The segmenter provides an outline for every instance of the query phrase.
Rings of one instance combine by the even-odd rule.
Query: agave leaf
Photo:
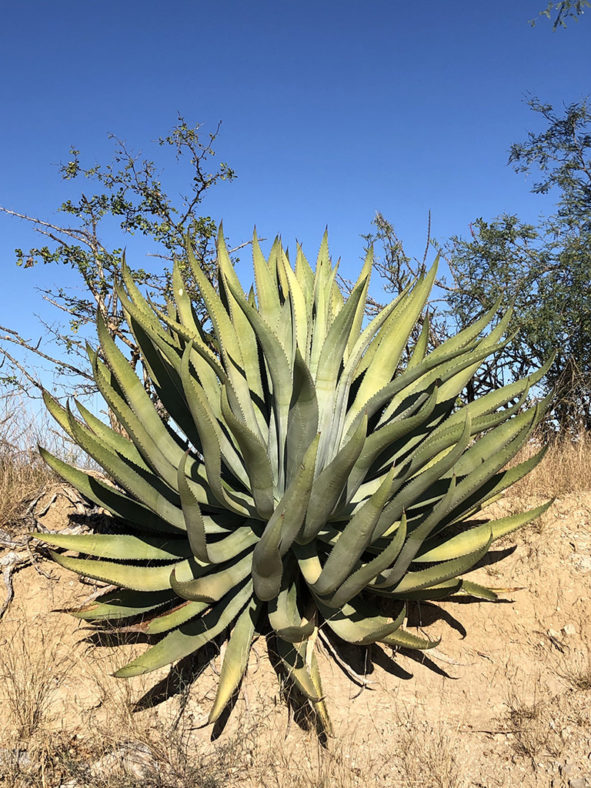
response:
[[[229,638],[221,669],[216,696],[208,718],[208,723],[213,723],[217,721],[238,687],[245,673],[248,663],[248,658],[254,635],[257,622],[261,612],[261,605],[253,598],[250,603],[239,616]]]
[[[252,552],[250,551],[238,559],[234,558],[216,567],[205,575],[187,581],[177,580],[175,567],[170,574],[170,586],[180,598],[192,601],[202,601],[210,603],[217,602],[250,575],[252,564]]]
[[[221,387],[217,387],[213,396],[211,389],[207,390],[197,381],[191,371],[194,354],[190,351],[188,360],[182,359],[181,364],[181,383],[191,416],[198,435],[198,439],[195,445],[201,447],[203,454],[205,450],[201,445],[201,435],[198,424],[206,434],[206,445],[211,444],[211,450],[215,453],[219,451],[225,468],[248,490],[248,478],[242,458],[237,450],[238,444],[231,440],[231,434],[227,430],[221,407]],[[217,451],[209,433],[210,429],[214,432],[218,445]],[[224,478],[228,477],[224,470]],[[213,466],[209,473],[213,473]],[[235,497],[238,492],[234,491]]]
[[[321,470],[313,483],[303,529],[298,541],[303,544],[316,537],[319,530],[323,526],[340,499],[352,469],[363,448],[366,439],[367,425],[367,418],[363,418],[359,423],[356,430],[348,441],[329,464]]]
[[[494,590],[476,583],[462,579],[461,590],[460,588],[461,593],[490,601],[496,601],[498,598],[496,591]]]
[[[552,502],[551,501],[528,511],[510,515],[478,526],[450,538],[441,544],[431,547],[426,543],[427,550],[414,558],[414,562],[437,562],[459,557],[473,551],[480,545],[486,543],[490,530],[492,530],[493,541],[520,528],[536,519],[548,509]],[[435,540],[442,537],[438,535]]]
[[[255,277],[257,299],[259,311],[264,317],[269,326],[273,329],[277,327],[280,317],[280,303],[275,274],[270,271],[267,262],[262,253],[255,230],[252,244],[254,273]]]
[[[288,488],[268,522],[261,538],[253,552],[253,577],[255,592],[259,599],[267,601],[275,597],[279,592],[281,582],[282,564],[281,558],[285,555],[296,538],[304,522],[311,489],[319,441],[319,434],[309,446],[297,475]]]
[[[295,476],[303,460],[306,451],[314,439],[318,430],[318,404],[314,382],[307,366],[298,349],[296,353],[293,374],[293,389],[288,418],[286,445],[286,476],[288,485]]]
[[[402,602],[400,610],[394,619],[379,614],[377,608],[373,602],[366,601],[360,597],[356,597],[339,609],[333,609],[318,601],[319,608],[328,625],[340,639],[356,645],[366,645],[383,640],[397,630],[401,626],[406,615],[406,606]]]
[[[102,595],[79,608],[68,611],[77,618],[94,621],[105,619],[114,620],[134,617],[148,613],[165,605],[174,599],[174,593],[169,590],[153,592],[140,592],[121,588],[117,588]]]
[[[274,485],[273,470],[265,447],[260,441],[257,435],[239,418],[232,411],[228,398],[228,390],[225,385],[222,389],[221,401],[222,413],[225,421],[235,437],[238,444],[244,460],[244,465],[250,481],[250,488],[258,516],[266,520],[274,510]]]
[[[97,332],[105,357],[137,419],[137,423],[144,428],[140,437],[150,437],[159,456],[166,460],[166,456],[174,456],[179,450],[179,446],[164,425],[144,387],[127,360],[116,345],[109,332],[99,310],[97,316]],[[108,391],[115,400],[119,399],[115,391]],[[148,443],[147,450],[152,447]]]
[[[151,635],[162,634],[178,627],[202,614],[209,606],[207,602],[187,601],[183,601],[180,605],[176,605],[173,609],[163,613],[157,614],[149,619],[134,627],[129,627],[128,631],[136,631]]]
[[[414,287],[399,304],[399,318],[391,323],[392,328],[382,338],[375,355],[365,373],[351,410],[353,416],[361,410],[375,394],[391,381],[397,367],[411,331],[424,305],[432,286],[436,273],[438,260],[434,264],[426,276],[420,278]]]
[[[316,627],[315,616],[305,622],[298,607],[298,589],[294,571],[284,573],[280,592],[277,597],[269,602],[268,611],[270,624],[279,638],[291,643],[297,643],[309,639]]]
[[[373,395],[367,402],[363,409],[355,413],[351,407],[345,421],[345,435],[349,435],[356,427],[364,411],[370,419],[389,403],[379,420],[379,424],[388,421],[406,398],[418,391],[424,391],[437,380],[442,381],[479,359],[485,358],[489,353],[485,350],[467,352],[463,349],[456,349],[448,354],[433,359],[430,354],[418,365],[395,376],[395,378]]]
[[[355,343],[350,351],[347,350],[347,358],[344,368],[339,377],[334,400],[334,417],[331,430],[334,436],[333,443],[334,451],[342,446],[346,420],[348,414],[347,405],[352,384],[361,363],[367,361],[368,365],[374,348],[378,346],[379,338],[372,342],[374,336],[391,315],[401,297],[401,295],[371,320],[369,324],[356,339]],[[358,309],[363,300],[363,296],[358,305]],[[358,418],[356,424],[363,415],[363,412]],[[353,327],[350,335],[353,337]]]
[[[260,601],[268,601],[276,597],[279,592],[283,570],[283,565],[280,548],[282,524],[281,517],[277,516],[267,524],[264,534],[266,541],[261,540],[256,546],[253,556],[252,574],[255,594]]]
[[[450,523],[462,519],[466,514],[478,511],[488,502],[497,497],[503,491],[518,481],[530,472],[543,459],[548,447],[544,447],[536,454],[530,458],[500,473],[495,473],[486,481],[451,511],[444,523]]]
[[[181,385],[199,438],[198,445],[203,456],[208,482],[221,504],[231,509],[238,507],[244,509],[236,490],[233,490],[233,503],[228,502],[228,497],[222,484],[222,471],[221,462],[224,461],[224,480],[227,476],[225,468],[244,486],[248,487],[248,477],[241,459],[218,421],[220,415],[214,412],[204,390],[193,377],[190,372],[191,345],[187,345],[181,363]],[[225,486],[229,487],[228,481]]]
[[[521,429],[511,431],[508,435],[513,437],[505,446],[501,445],[499,449],[489,457],[481,458],[477,454],[472,456],[472,468],[458,484],[454,498],[454,506],[456,507],[471,497],[476,490],[480,490],[498,471],[511,460],[527,439],[534,427],[535,411],[534,413],[526,412],[527,417],[514,426]]]
[[[296,345],[299,349],[300,354],[305,357],[308,340],[308,309],[304,292],[303,287],[297,276],[293,271],[286,257],[281,255],[280,262],[288,284],[290,301],[295,325],[295,333]]]
[[[358,283],[330,327],[325,338],[319,360],[316,378],[316,385],[320,407],[322,411],[326,410],[326,405],[332,400],[332,396],[337,384],[339,372],[346,347],[352,337],[352,329],[357,313],[358,307],[362,302],[368,280],[366,279]]]
[[[87,499],[104,508],[112,514],[124,520],[134,527],[160,533],[179,534],[185,526],[174,526],[141,503],[121,492],[111,485],[104,482],[89,473],[82,471],[67,464],[43,448],[39,447],[40,454],[46,463],[67,482],[73,486]]]
[[[522,412],[516,416],[501,423],[471,445],[457,464],[455,470],[458,475],[466,476],[473,470],[498,452],[508,447],[517,436],[527,437],[528,431],[536,415],[536,408],[532,408]],[[513,444],[514,455],[517,449]]]
[[[361,334],[347,362],[346,368],[349,372],[353,381],[360,380],[372,362],[384,337],[392,331],[392,324],[397,318],[406,297],[413,284],[408,284],[399,294],[385,309],[378,313],[367,327]],[[371,326],[372,330],[368,331]]]
[[[169,578],[172,568],[171,564],[163,564],[155,566],[144,566],[70,557],[50,550],[51,556],[58,564],[79,574],[123,587],[139,591],[161,591],[170,588]],[[186,559],[174,564],[178,575],[184,579],[189,579],[205,571],[206,567],[197,563],[194,559]]]
[[[336,591],[329,603],[330,607],[337,608],[341,607],[365,588],[381,573],[388,569],[397,558],[403,546],[407,533],[407,517],[403,515],[401,522],[388,546],[380,552],[377,556],[354,571],[349,576]]]
[[[470,435],[476,434],[480,428],[486,428],[501,422],[496,429],[491,429],[485,436],[474,442],[466,450],[454,466],[454,473],[458,476],[464,476],[480,464],[482,460],[490,455],[491,451],[498,451],[510,441],[520,430],[525,422],[530,421],[534,414],[527,411],[511,419],[507,416],[506,421],[497,417],[480,419],[475,424],[471,411],[467,408],[463,408],[463,418],[470,414]],[[419,468],[428,467],[448,452],[450,447],[458,441],[464,428],[464,424],[456,420],[450,428],[445,420],[444,424],[432,431],[419,447],[412,452],[411,476]]]
[[[472,552],[457,558],[414,572],[407,572],[397,585],[393,587],[392,594],[404,598],[406,593],[433,586],[456,577],[472,568],[487,552],[493,538],[490,528],[487,541]]]
[[[173,261],[172,278],[172,288],[179,322],[195,334],[199,334],[201,327],[195,315],[188,289],[183,278],[180,262],[176,259]]]
[[[223,235],[223,231],[220,225],[217,242],[217,254],[219,267],[221,274],[221,280],[224,285],[224,293],[229,305],[229,309],[232,321],[235,327],[242,358],[245,375],[253,395],[262,402],[264,398],[256,336],[248,320],[227,287],[227,282],[231,282],[235,290],[241,291],[242,295],[246,298],[229,256]],[[259,417],[259,426],[263,429],[264,421],[259,407],[254,411]]]
[[[239,343],[236,332],[229,315],[224,306],[219,295],[212,286],[195,257],[191,246],[187,243],[186,248],[190,267],[195,280],[207,309],[212,322],[219,350],[225,360],[233,359],[228,366],[243,367],[243,360]]]
[[[410,358],[407,365],[407,369],[411,369],[421,363],[424,359],[426,355],[430,333],[430,322],[429,315],[426,314],[423,321],[422,328]]]
[[[131,328],[144,356],[144,360],[151,364],[161,356],[174,369],[178,369],[180,362],[179,348],[172,344],[170,338],[155,331],[142,313],[136,309],[127,297],[125,291],[119,287],[117,292]],[[201,381],[214,391],[218,380],[224,382],[227,378],[226,372],[217,357],[201,338],[200,335],[183,326],[152,306],[164,323],[172,330],[179,334],[187,342],[191,342],[196,352],[195,364],[198,370]],[[154,369],[161,368],[159,363]]]
[[[75,400],[76,407],[83,419],[95,435],[109,447],[136,465],[150,471],[149,467],[145,462],[133,443],[121,434],[112,429],[94,415],[79,402]],[[67,411],[65,408],[63,412],[67,415]]]
[[[318,701],[311,701],[311,705],[316,713],[319,726],[320,732],[327,736],[333,736],[332,724],[324,698],[324,693],[322,687],[321,678],[316,653],[313,647],[317,634],[317,630],[313,638],[310,638],[306,646],[308,667],[310,672],[310,676],[316,690],[316,694],[322,698]]]
[[[374,541],[385,533],[390,526],[399,520],[403,513],[419,500],[421,495],[430,489],[431,485],[454,466],[464,451],[470,438],[471,422],[469,414],[466,414],[466,420],[463,433],[455,446],[443,457],[410,480],[403,489],[384,509],[377,523],[374,534]],[[436,525],[438,521],[433,520],[432,524],[420,531],[414,530],[409,544],[405,545],[400,558],[402,562],[417,543],[419,532],[421,543],[429,534],[431,529]],[[437,514],[438,519],[448,513],[449,507],[441,514]],[[445,501],[451,508],[451,502],[446,495]],[[410,470],[409,468],[403,477],[408,477]]]
[[[322,573],[312,588],[315,593],[323,596],[333,593],[345,580],[371,540],[374,530],[390,492],[395,470],[393,467],[380,487],[368,501],[363,505],[346,526],[332,549],[324,566]]]
[[[92,433],[114,451],[138,467],[151,473],[151,469],[145,462],[142,456],[133,443],[122,435],[117,433],[87,411],[82,404],[76,401],[76,406]],[[71,416],[68,408],[64,407],[44,390],[43,395],[44,402],[49,412],[62,428],[71,436],[70,420]]]
[[[330,327],[330,300],[333,281],[336,275],[336,269],[331,270],[327,239],[327,233],[325,230],[318,254],[314,275],[313,298],[314,330],[311,335],[311,343],[309,365],[312,374],[315,378],[318,368],[319,360],[327,333]]]
[[[368,436],[361,452],[350,474],[347,489],[347,499],[350,500],[369,471],[373,463],[384,450],[416,431],[430,418],[437,401],[437,387],[435,383],[429,390],[415,398],[414,402],[400,415]],[[394,459],[389,455],[388,460]],[[461,433],[461,429],[456,439]]]
[[[282,457],[285,446],[289,408],[292,396],[292,374],[289,361],[284,348],[269,324],[265,320],[232,285],[228,283],[230,291],[248,319],[257,337],[265,356],[273,386],[273,396],[272,401],[277,433],[278,456]],[[279,482],[280,486],[284,483],[283,476],[283,462],[279,466]]]
[[[196,448],[200,450],[199,436],[192,419],[185,397],[179,374],[180,359],[177,352],[170,349],[165,354],[161,351],[144,330],[131,316],[129,320],[130,328],[142,355],[142,363],[153,385],[161,404],[168,413],[174,414],[174,421],[187,438]],[[213,392],[218,384],[216,374],[195,350],[192,355],[202,362],[200,366],[201,370],[206,372],[205,379]]]
[[[230,380],[245,418],[252,421],[252,427],[262,439],[259,429],[259,417],[257,417],[251,396],[249,382],[246,377],[245,366],[240,345],[235,328],[219,296],[201,269],[194,256],[191,247],[187,244],[187,250],[189,262],[192,272],[208,310],[209,316],[212,322],[228,380]],[[231,282],[226,279],[228,288],[242,309],[242,300],[247,303],[243,293],[232,286]]]
[[[252,590],[252,583],[248,582],[239,589],[235,589],[214,606],[209,612],[199,618],[193,619],[170,632],[161,640],[139,657],[118,670],[114,675],[118,677],[129,677],[144,674],[176,661],[195,652],[223,631],[238,615],[251,598]]]
[[[450,398],[456,396],[461,392],[477,370],[480,362],[475,362],[472,366],[467,367],[466,369],[449,379],[442,388],[441,393],[442,398]],[[487,350],[489,354],[493,354],[495,346],[500,340],[505,333],[512,315],[512,310],[508,310],[501,319],[495,328],[477,344],[480,349]]]
[[[454,594],[460,592],[462,587],[462,578],[455,578],[423,589],[419,589],[412,591],[407,591],[403,596],[399,597],[392,593],[391,589],[375,589],[375,593],[390,600],[398,598],[403,599],[407,602],[416,601],[416,602],[427,601],[437,601],[449,598]]]
[[[157,537],[142,536],[142,537],[120,534],[77,534],[73,535],[48,533],[35,536],[41,541],[68,550],[73,550],[79,553],[104,558],[135,561],[149,560],[154,561],[169,561],[179,558],[185,558],[191,556],[191,551],[185,540]]]
[[[346,404],[350,390],[350,379],[345,378],[345,373],[340,374],[340,365],[325,363],[324,356],[321,356],[317,377],[316,385],[319,393],[319,429],[322,435],[319,459],[320,467],[326,466],[336,455],[341,447],[346,413]],[[332,325],[326,340],[324,348],[329,347],[334,335],[332,331],[337,330],[336,337],[346,336],[349,329],[348,325],[354,317],[349,306],[351,299],[356,298],[358,293],[354,292]],[[338,358],[338,348],[329,357],[329,359]],[[342,325],[343,320],[347,320],[346,325]]]
[[[314,473],[317,461],[317,454],[321,435],[316,434],[306,451],[296,475],[284,494],[267,526],[270,530],[274,517],[281,521],[281,537],[279,547],[281,554],[285,555],[301,531],[309,504],[310,495],[314,479]],[[264,543],[264,533],[260,543]]]
[[[436,503],[422,521],[412,529],[392,567],[382,576],[377,578],[372,585],[377,588],[386,588],[395,586],[404,576],[411,563],[424,541],[452,507],[455,493],[455,477],[453,477],[446,494]]]
[[[177,496],[172,490],[168,490],[157,476],[136,470],[131,464],[108,449],[95,438],[90,432],[80,427],[72,416],[69,422],[76,442],[127,491],[136,498],[140,500],[160,517],[176,528],[184,530],[185,526],[180,507],[175,504],[172,499]],[[204,502],[215,502],[203,484],[197,488]]]
[[[397,631],[381,639],[380,642],[393,647],[412,649],[425,650],[437,647],[441,641],[440,638],[434,641],[422,638],[406,630],[398,629]]]
[[[281,306],[279,322],[275,330],[276,335],[281,345],[284,349],[291,368],[293,364],[295,352],[297,345],[297,335],[295,329],[295,316],[293,312],[293,303],[289,297],[289,293],[286,289],[283,293],[284,301]],[[279,265],[282,253],[279,248],[277,256],[277,267],[278,279],[282,278],[281,274],[283,267]],[[285,283],[287,288],[287,281]]]
[[[509,343],[508,339],[491,348],[479,345],[472,348],[460,348],[449,352],[450,360],[445,362],[445,356],[437,356],[432,359],[432,354],[428,354],[423,362],[395,377],[393,381],[372,397],[367,407],[374,413],[378,405],[388,403],[384,409],[378,423],[381,424],[389,420],[407,397],[419,391],[423,391],[435,381],[439,381],[439,388],[438,401],[453,404],[463,386],[455,387],[458,391],[454,394],[450,394],[445,386],[447,382],[459,376],[468,368],[476,366],[485,358],[503,349]]]
[[[298,643],[289,643],[280,638],[277,638],[277,649],[282,662],[289,677],[308,700],[319,702],[323,699],[317,686],[313,679],[306,663],[306,642]]]
[[[153,311],[136,284],[131,271],[126,262],[125,251],[122,256],[121,269],[122,280],[126,290],[128,292],[133,303],[136,308],[143,312],[147,320],[153,320]],[[160,331],[160,327],[156,323],[156,328]]]
[[[97,358],[93,369],[95,381],[102,395],[119,422],[124,428],[139,451],[146,465],[171,487],[175,489],[175,482],[176,470],[168,458],[172,452],[167,457],[160,448],[163,431],[169,433],[160,420],[161,433],[160,434],[152,424],[148,430],[144,423],[117,393],[110,384],[104,372],[104,366]],[[180,447],[175,445],[175,452],[181,453]]]
[[[189,545],[193,555],[198,558],[201,562],[207,563],[211,561],[208,553],[205,529],[199,503],[193,494],[188,484],[185,473],[186,458],[188,454],[188,449],[178,467],[178,478],[177,483],[179,491],[182,510],[186,528]]]
[[[366,303],[373,265],[374,257],[373,246],[370,246],[367,250],[364,262],[353,290],[363,281],[364,285],[362,293],[356,309],[347,344],[343,354],[343,360],[346,366],[359,338],[365,314]]]
[[[445,355],[451,350],[458,348],[464,348],[472,343],[486,328],[493,320],[498,311],[503,299],[501,294],[489,310],[484,312],[481,317],[462,330],[456,335],[449,338],[438,347],[433,350],[430,355],[435,357]]]

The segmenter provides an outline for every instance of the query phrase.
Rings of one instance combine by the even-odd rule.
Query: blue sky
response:
[[[393,222],[409,253],[422,257],[429,209],[432,215],[432,234],[440,240],[466,232],[471,220],[508,211],[530,220],[551,209],[551,200],[529,194],[530,182],[506,166],[508,148],[539,123],[524,101],[528,92],[559,106],[591,94],[591,18],[555,32],[543,19],[533,30],[528,23],[546,1],[472,2],[453,0],[409,3],[393,0],[298,2],[218,0],[215,4],[185,0],[126,2],[80,0],[4,3],[0,36],[1,81],[0,205],[51,220],[61,219],[54,209],[68,194],[56,170],[74,144],[88,164],[109,159],[113,147],[106,135],[111,131],[148,156],[159,156],[151,141],[171,129],[180,111],[190,123],[202,122],[205,132],[223,121],[216,154],[236,170],[237,181],[219,185],[207,198],[202,211],[221,220],[233,245],[249,239],[255,222],[260,235],[271,238],[278,232],[291,247],[297,237],[313,259],[325,224],[334,256],[342,257],[342,272],[354,277],[372,217],[378,210]],[[0,260],[3,276],[0,297],[0,322],[35,338],[41,334],[33,313],[54,319],[57,315],[42,302],[34,287],[77,284],[71,273],[51,266],[22,270],[15,267],[13,249],[36,242],[26,224],[0,215]],[[161,175],[169,191],[188,191],[182,173],[172,168]],[[246,256],[240,268],[243,280],[250,278]],[[146,248],[130,263],[144,266]],[[113,236],[116,246],[126,241]]]

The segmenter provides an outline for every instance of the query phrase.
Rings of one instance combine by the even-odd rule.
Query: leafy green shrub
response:
[[[546,506],[491,522],[474,521],[474,514],[537,464],[542,453],[508,470],[502,470],[531,434],[547,403],[523,410],[524,399],[543,371],[464,405],[458,396],[482,360],[500,349],[508,315],[483,337],[496,309],[429,353],[427,320],[413,349],[407,347],[434,280],[435,265],[363,328],[364,311],[372,263],[370,253],[348,299],[340,291],[324,237],[314,272],[299,248],[294,271],[278,240],[265,261],[255,236],[253,250],[256,291],[243,292],[221,237],[218,243],[219,295],[190,255],[191,269],[209,313],[216,352],[196,318],[178,265],[173,278],[175,300],[164,314],[145,300],[125,266],[118,295],[160,401],[158,411],[99,315],[100,354],[88,349],[98,388],[129,437],[118,434],[78,403],[81,421],[47,394],[46,405],[63,428],[116,482],[117,487],[42,452],[49,465],[88,498],[116,516],[121,534],[41,535],[45,542],[90,558],[53,552],[54,560],[73,571],[117,585],[75,615],[163,637],[115,674],[124,677],[142,674],[190,655],[223,633],[230,633],[210,721],[216,721],[242,680],[253,636],[271,629],[286,673],[315,709],[319,726],[328,732],[330,726],[313,646],[321,625],[348,643],[424,649],[436,645],[403,629],[407,600],[441,599],[457,593],[494,601],[496,592],[460,577],[479,563],[494,540],[535,519]]]

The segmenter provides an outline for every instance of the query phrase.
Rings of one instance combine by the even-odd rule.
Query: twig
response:
[[[12,581],[12,574],[15,570],[17,566],[21,568],[29,563],[30,558],[14,551],[11,551],[0,559],[0,564],[3,568],[3,579],[6,590],[6,597],[0,608],[0,619],[2,618],[14,597],[14,591]]]

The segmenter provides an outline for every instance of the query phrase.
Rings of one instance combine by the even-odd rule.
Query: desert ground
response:
[[[216,729],[206,725],[222,654],[214,648],[200,664],[182,664],[130,680],[116,679],[109,674],[146,646],[139,642],[116,646],[106,638],[95,642],[85,624],[67,613],[97,591],[100,585],[77,577],[48,560],[47,553],[30,535],[35,530],[84,529],[88,510],[74,491],[48,478],[34,495],[23,496],[23,506],[0,526],[0,559],[5,583],[0,586],[0,719],[0,782],[1,786],[188,788],[194,786],[400,786],[496,788],[518,786],[591,786],[591,479],[588,447],[552,450],[535,476],[494,504],[496,516],[532,507],[555,495],[555,503],[538,521],[495,545],[495,561],[472,572],[473,580],[504,589],[501,602],[450,601],[414,604],[404,625],[413,632],[442,640],[436,649],[422,654],[375,647],[344,651],[322,638],[317,641],[324,687],[335,735],[322,747],[306,715],[286,704],[285,691],[267,656],[267,644],[262,637],[254,645],[246,677],[229,717]]]

